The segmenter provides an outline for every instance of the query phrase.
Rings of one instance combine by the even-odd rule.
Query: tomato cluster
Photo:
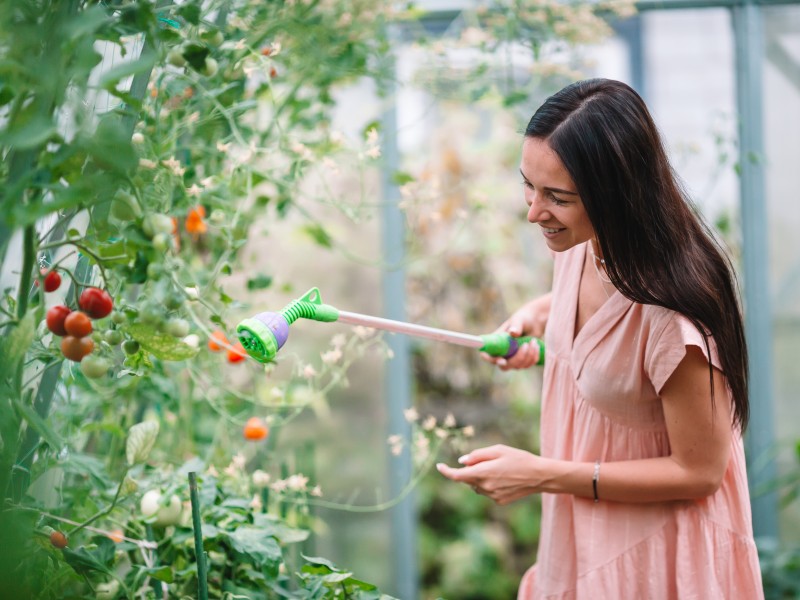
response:
[[[237,363],[245,360],[247,355],[245,350],[240,341],[231,344],[223,332],[219,330],[213,332],[208,341],[208,348],[213,352],[219,352],[227,348],[227,359],[229,363]]]
[[[48,328],[53,334],[63,337],[61,344],[61,351],[65,358],[75,362],[80,362],[82,371],[89,377],[100,377],[108,371],[108,362],[101,358],[89,356],[94,349],[95,343],[91,336],[93,330],[92,319],[100,319],[110,314],[113,308],[113,300],[107,292],[98,288],[91,287],[84,290],[79,298],[79,310],[72,311],[69,307],[62,305],[53,306],[47,311],[46,322]],[[45,278],[45,289],[47,289],[47,278]]]

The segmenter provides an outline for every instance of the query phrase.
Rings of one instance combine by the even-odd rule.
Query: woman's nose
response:
[[[540,200],[535,193],[529,197],[530,199],[529,209],[527,215],[527,220],[531,223],[535,223],[541,221],[542,206]]]

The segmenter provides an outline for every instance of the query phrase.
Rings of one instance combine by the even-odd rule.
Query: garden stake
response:
[[[322,303],[318,288],[312,288],[301,297],[289,303],[279,312],[263,312],[242,321],[236,328],[239,339],[247,353],[261,363],[271,362],[288,338],[289,325],[300,317],[321,322],[339,322],[362,326],[475,348],[492,356],[509,358],[515,354],[521,345],[533,341],[539,346],[539,365],[544,364],[545,350],[543,340],[531,336],[513,337],[505,331],[482,335],[471,335],[339,310],[333,306]]]
[[[202,527],[196,477],[196,472],[188,472],[189,481],[191,505],[197,566],[198,578],[198,596],[200,600],[208,600],[207,574],[206,559],[203,547],[202,531]]]

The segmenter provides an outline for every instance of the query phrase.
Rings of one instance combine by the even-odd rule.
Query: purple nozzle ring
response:
[[[289,325],[286,319],[281,313],[269,312],[263,312],[241,322],[237,327],[239,339],[248,354],[260,362],[265,363],[272,361],[277,353],[287,340],[289,332]]]

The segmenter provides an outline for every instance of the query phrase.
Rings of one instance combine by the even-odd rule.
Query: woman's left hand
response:
[[[552,462],[529,452],[503,445],[496,445],[475,450],[458,459],[465,466],[461,468],[454,468],[441,463],[436,465],[440,473],[451,480],[464,483],[472,487],[475,492],[487,496],[500,505],[506,505],[527,496],[544,491],[543,486],[549,478],[547,466]]]

